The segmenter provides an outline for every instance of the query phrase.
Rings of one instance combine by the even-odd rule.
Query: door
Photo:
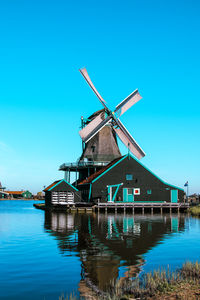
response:
[[[126,202],[134,202],[134,189],[132,188],[124,188],[123,191],[123,201]]]
[[[178,190],[171,190],[171,203],[177,203],[178,201]]]
[[[108,186],[108,202],[112,202],[112,186]]]

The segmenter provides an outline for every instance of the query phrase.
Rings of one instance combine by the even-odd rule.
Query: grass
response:
[[[178,299],[187,300],[200,299],[200,263],[196,262],[197,263],[186,262],[181,269],[176,270],[174,273],[169,270],[155,271],[151,273],[147,273],[142,276],[135,279],[127,279],[122,285],[120,281],[117,281],[111,285],[110,291],[106,293],[101,296],[90,296],[89,292],[87,297],[79,298],[73,295],[66,297],[63,296],[59,297],[59,300],[75,300],[79,299],[102,300],[114,300],[153,299],[157,300],[170,299]]]
[[[199,205],[197,206],[196,206],[189,208],[189,213],[190,211],[191,215],[196,216],[200,216],[200,205]]]

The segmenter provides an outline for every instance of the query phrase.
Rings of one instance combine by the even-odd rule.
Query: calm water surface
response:
[[[109,280],[119,278],[123,280],[128,276],[135,276],[140,273],[170,265],[173,270],[187,260],[195,261],[200,259],[200,220],[182,215],[162,215],[146,216],[138,215],[133,216],[121,214],[115,215],[94,214],[89,215],[83,214],[47,213],[33,208],[34,201],[0,201],[0,299],[47,299],[58,299],[61,294],[68,294],[72,292],[83,294],[92,292],[90,288],[86,287],[86,284],[105,291],[109,284]]]

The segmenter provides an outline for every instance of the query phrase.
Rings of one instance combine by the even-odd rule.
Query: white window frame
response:
[[[134,188],[127,188],[127,195],[134,195]],[[128,192],[129,189],[133,191],[132,192],[131,194],[129,193]]]
[[[134,188],[134,195],[140,195],[140,188]],[[137,194],[136,191],[136,190],[138,190]]]

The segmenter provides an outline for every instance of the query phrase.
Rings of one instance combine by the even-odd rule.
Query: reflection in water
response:
[[[81,276],[82,279],[78,288],[82,294],[87,293],[93,289],[105,290],[109,287],[110,282],[115,280],[120,277],[121,282],[127,277],[134,277],[140,272],[140,267],[144,262],[143,255],[157,244],[163,239],[164,235],[179,231],[184,229],[184,218],[179,215],[166,216],[158,215],[151,216],[145,215],[127,215],[119,214],[115,215],[97,214],[68,214],[57,212],[45,212],[45,227],[47,231],[57,239],[59,249],[63,255],[70,255],[71,250],[76,251],[80,258],[82,267]],[[119,275],[121,267],[124,267],[123,275]],[[89,285],[92,289],[88,289]]]

